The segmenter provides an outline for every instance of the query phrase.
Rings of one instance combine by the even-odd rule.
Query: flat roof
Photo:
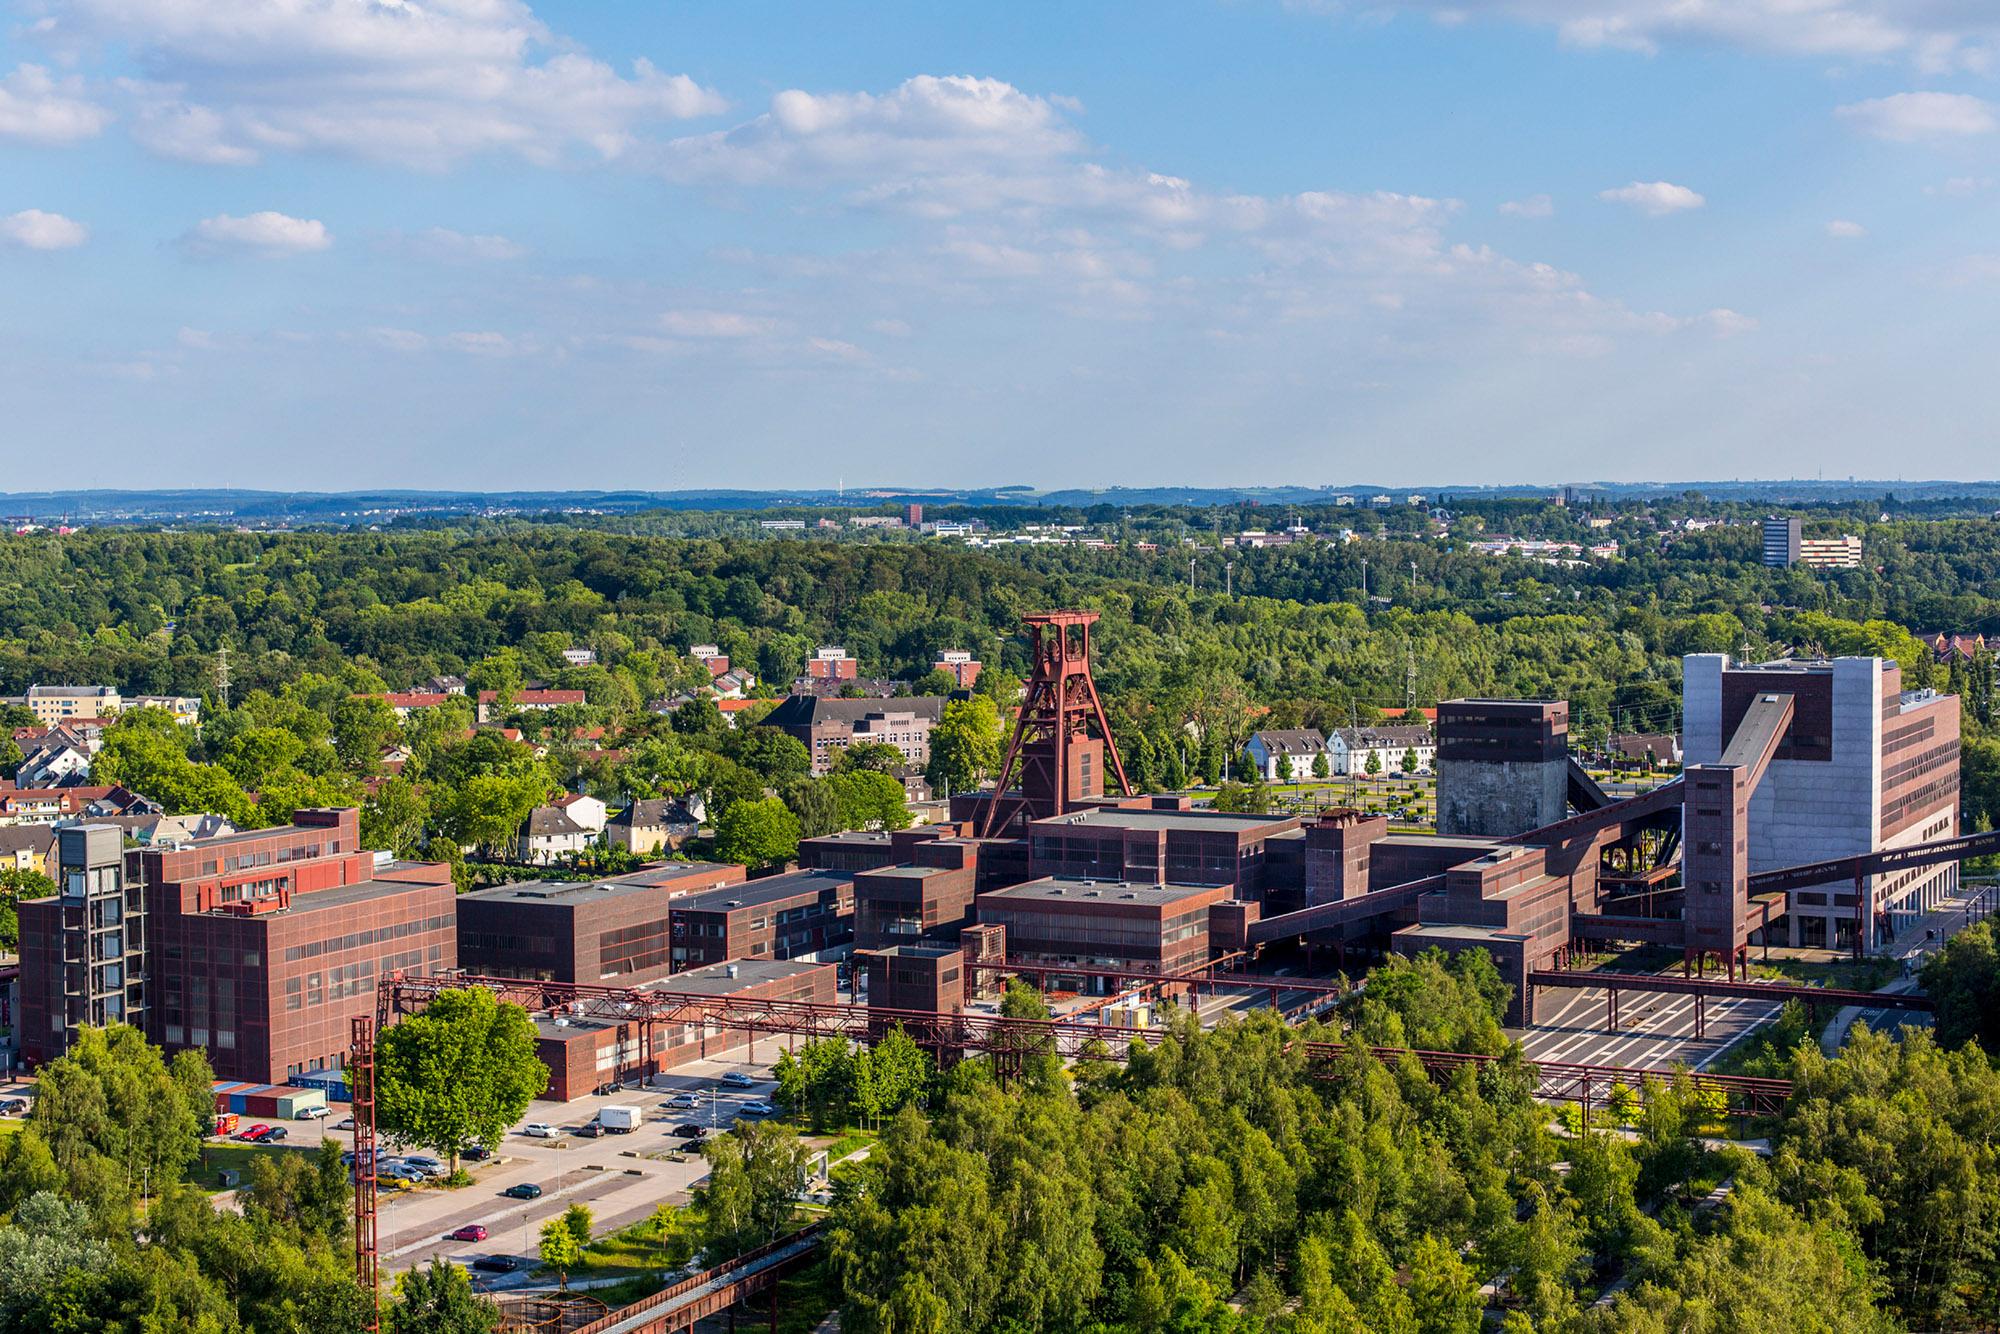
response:
[[[644,985],[661,991],[724,995],[761,983],[785,980],[832,968],[833,964],[757,959],[742,959],[713,964],[664,977],[655,978]]]
[[[761,906],[810,893],[854,883],[856,873],[830,870],[802,870],[742,883],[728,885],[676,898],[671,905],[676,911],[714,912]]]
[[[1164,885],[1134,884],[1108,880],[1061,877],[1050,877],[1003,888],[983,891],[976,896],[980,902],[997,899],[1038,902],[1055,901],[1095,903],[1137,903],[1149,906],[1167,906],[1193,896],[1219,893],[1226,896],[1230,891],[1228,886]]]
[[[857,876],[879,877],[888,876],[918,879],[951,872],[954,868],[909,864],[899,864],[857,873]]]
[[[679,880],[700,878],[734,869],[721,863],[683,863],[661,868],[653,868],[595,881],[522,881],[475,891],[462,896],[462,900],[535,904],[571,907],[612,898],[636,895],[655,895]]]
[[[1526,934],[1492,927],[1461,924],[1437,924],[1426,923],[1403,927],[1394,932],[1395,936],[1415,936],[1483,941],[1498,940],[1518,941],[1528,939]]]
[[[408,894],[420,890],[451,889],[450,882],[437,883],[409,880],[380,881],[371,879],[346,885],[292,895],[289,908],[275,913],[256,914],[260,917],[285,916],[342,908],[393,894]],[[218,907],[206,915],[236,915]]]
[[[947,946],[895,945],[871,950],[858,951],[859,957],[881,956],[907,958],[939,959],[962,952],[958,947]]]
[[[1296,817],[1189,810],[1161,810],[1118,808],[1094,808],[1041,819],[1031,822],[1031,828],[1038,831],[1049,831],[1068,826],[1115,828],[1246,832],[1294,823]]]

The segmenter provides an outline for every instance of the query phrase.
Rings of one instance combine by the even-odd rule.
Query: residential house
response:
[[[1378,773],[1402,773],[1405,755],[1414,751],[1417,771],[1427,773],[1432,770],[1436,753],[1435,737],[1429,728],[1415,725],[1388,725],[1377,727],[1337,729],[1327,738],[1327,748],[1333,773],[1342,776],[1368,773],[1373,755]]]
[[[425,688],[432,693],[463,696],[467,693],[467,683],[461,676],[447,674],[434,676],[425,683]]]
[[[942,649],[938,661],[933,664],[933,670],[944,672],[950,675],[960,689],[970,690],[974,687],[983,668],[981,661],[974,658],[968,649]]]
[[[594,650],[584,647],[572,647],[562,651],[561,656],[567,664],[573,667],[581,667],[593,665],[597,662],[597,655]]]
[[[756,684],[756,677],[746,670],[739,668],[731,668],[715,676],[713,683],[714,692],[718,697],[740,699]]]
[[[50,788],[88,783],[91,767],[91,755],[82,746],[63,741],[46,742],[27,754],[16,770],[15,782],[21,788]]]
[[[550,804],[565,812],[574,822],[594,835],[604,832],[608,812],[606,803],[595,797],[583,794],[567,793]]]
[[[1312,778],[1315,761],[1327,754],[1326,738],[1315,729],[1278,729],[1255,732],[1246,746],[1246,750],[1257,763],[1260,776],[1265,782],[1287,782]],[[1322,772],[1331,772],[1329,760]]]
[[[700,830],[699,800],[690,805],[688,801],[664,798],[637,800],[610,818],[603,830],[606,843],[642,856],[676,852]]]
[[[0,828],[0,868],[45,875],[49,875],[56,859],[55,852],[56,831],[53,826],[45,824],[25,824]]]
[[[158,709],[169,713],[177,724],[184,726],[197,726],[201,719],[201,699],[197,696],[153,695],[139,695],[126,698],[123,706],[128,709],[149,708]]]
[[[425,689],[402,692],[389,692],[382,697],[400,720],[406,720],[416,711],[439,706],[445,703],[450,696],[443,692]]]
[[[516,711],[546,711],[560,707],[586,704],[586,696],[583,690],[531,687],[517,691],[505,706],[501,706],[498,690],[481,690],[477,697],[477,721],[482,724],[490,722],[504,713]]]
[[[1659,734],[1613,734],[1607,740],[1607,749],[1615,760],[1652,768],[1664,768],[1678,766],[1683,759],[1679,735],[1659,732]]]
[[[398,743],[383,747],[378,755],[378,764],[384,774],[391,776],[399,776],[413,757],[413,752],[408,746]]]
[[[534,808],[522,823],[511,848],[512,860],[532,865],[551,865],[581,854],[596,840],[595,832],[585,828],[558,806],[546,805]]]
[[[689,652],[692,657],[701,662],[713,678],[721,675],[731,670],[730,658],[716,644],[698,644],[690,647]]]

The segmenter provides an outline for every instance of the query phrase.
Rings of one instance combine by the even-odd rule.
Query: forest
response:
[[[988,665],[979,693],[1004,707],[1026,663],[1019,616],[1054,605],[1098,610],[1098,678],[1121,746],[1143,787],[1217,776],[1254,727],[1343,726],[1466,693],[1568,698],[1578,741],[1676,726],[1681,653],[1882,653],[1903,663],[1906,683],[1957,690],[1966,700],[1965,787],[1970,825],[1988,827],[2000,810],[2000,739],[1995,739],[1992,657],[1942,666],[1909,631],[2000,629],[2000,522],[1902,519],[1867,524],[1868,567],[1853,571],[1768,570],[1759,563],[1755,528],[1744,524],[1662,536],[1622,511],[1607,532],[1626,532],[1624,558],[1569,567],[1489,557],[1464,549],[1469,515],[1446,537],[1419,531],[1415,512],[1383,515],[1384,536],[1222,552],[1187,524],[1190,548],[1040,546],[981,550],[926,539],[838,542],[757,536],[655,537],[578,524],[500,522],[384,532],[107,531],[0,536],[0,690],[16,694],[33,682],[105,682],[131,692],[205,695],[207,721],[197,738],[157,727],[119,742],[107,771],[176,804],[269,823],[303,802],[352,799],[392,742],[415,749],[416,762],[372,801],[371,828],[399,849],[439,840],[474,849],[533,795],[566,784],[612,795],[782,795],[801,756],[728,736],[711,710],[669,719],[651,709],[706,679],[685,649],[709,641],[760,677],[760,694],[781,695],[818,643],[842,643],[870,673],[938,690],[929,668],[942,648],[966,648]],[[539,762],[494,738],[465,739],[470,709],[400,725],[368,695],[449,673],[502,692],[536,681],[585,691],[586,705],[510,719],[550,750]],[[1577,516],[1546,504],[1498,502],[1481,525],[1568,534]],[[789,803],[806,826],[826,824],[831,792]],[[597,662],[573,667],[560,654],[589,647]],[[1218,587],[1226,555],[1235,596]],[[229,707],[217,691],[226,652]]]

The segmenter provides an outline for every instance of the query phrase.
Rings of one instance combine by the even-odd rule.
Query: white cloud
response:
[[[445,167],[469,155],[498,151],[548,165],[578,156],[611,159],[625,152],[647,124],[721,112],[726,102],[685,75],[666,74],[641,59],[626,73],[580,52],[542,24],[523,0],[50,0],[51,15],[36,30],[46,41],[71,47],[116,47],[128,53],[142,74],[120,85],[132,106],[135,138],[162,155],[211,164],[242,165],[276,152],[324,151],[427,167]]]
[[[1964,176],[1949,178],[1940,185],[1925,188],[1925,194],[1956,198],[1963,198],[1979,194],[1994,187],[1995,183],[1994,178]]]
[[[1994,103],[1969,95],[1926,91],[1903,93],[1841,106],[1835,113],[1863,133],[1885,140],[1900,142],[1981,135],[2000,127]]]
[[[1730,337],[1754,331],[1759,327],[1759,322],[1754,318],[1726,308],[1716,308],[1707,312],[1701,319],[1718,337]]]
[[[111,119],[109,112],[88,99],[81,79],[72,76],[57,80],[43,67],[23,63],[0,79],[0,140],[10,139],[45,145],[67,144],[96,136]]]
[[[1537,194],[1521,199],[1505,201],[1498,206],[1498,212],[1503,215],[1529,219],[1545,219],[1554,215],[1555,209],[1551,196],[1544,194]]]
[[[730,312],[711,310],[674,310],[659,316],[659,326],[669,335],[682,338],[738,339],[765,335],[777,330],[777,322],[771,319]]]
[[[1556,29],[1564,42],[1581,47],[1602,47],[1650,52],[1669,46],[1708,47],[1723,45],[1801,57],[1903,61],[1927,72],[1992,69],[2000,46],[2000,14],[1985,0],[1365,0],[1354,0],[1348,11],[1364,15],[1388,7],[1429,15],[1443,22],[1458,23],[1476,16],[1494,16]]]
[[[366,336],[377,345],[387,350],[404,353],[411,353],[424,350],[430,346],[430,339],[418,332],[406,329],[382,327],[369,330]]]
[[[504,236],[493,234],[468,234],[441,227],[433,227],[413,234],[394,233],[385,240],[387,249],[418,259],[446,262],[481,261],[502,261],[520,258],[528,253],[527,247]]]
[[[900,319],[886,318],[872,321],[868,327],[874,332],[890,337],[905,338],[911,336],[912,328],[908,323]]]
[[[1826,234],[1830,237],[1838,239],[1858,239],[1867,236],[1867,227],[1857,222],[1844,219],[1829,220],[1825,225]]]
[[[47,251],[70,249],[84,245],[90,232],[86,226],[62,215],[37,209],[29,209],[0,218],[0,243],[24,249]]]
[[[1662,181],[1646,182],[1636,182],[1599,192],[1599,199],[1628,206],[1649,216],[1657,217],[1702,208],[1706,202],[1704,196],[1687,187]]]
[[[223,214],[200,221],[182,237],[181,244],[188,253],[201,256],[215,256],[227,254],[249,254],[271,257],[301,254],[327,250],[332,244],[332,236],[321,221],[297,218],[273,211],[262,211],[241,217]]]

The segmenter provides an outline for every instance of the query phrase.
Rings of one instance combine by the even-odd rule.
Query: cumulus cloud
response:
[[[1663,181],[1645,182],[1635,181],[1625,186],[1603,190],[1599,194],[1599,199],[1628,206],[1649,216],[1657,217],[1702,208],[1706,202],[1705,197],[1688,187]]]
[[[200,221],[181,238],[182,248],[189,254],[205,257],[239,254],[275,257],[310,253],[329,249],[333,238],[321,221],[293,217],[274,211],[262,211],[241,217],[223,214]]]
[[[14,140],[46,145],[67,144],[96,136],[112,118],[110,112],[87,98],[82,80],[76,77],[55,78],[43,67],[24,63],[0,79],[0,140]]]
[[[1862,133],[1884,140],[1902,142],[1983,135],[2000,127],[1994,103],[1972,95],[1927,91],[1902,93],[1840,106],[1836,114]]]
[[[1844,219],[1835,219],[1827,222],[1825,228],[1827,236],[1838,239],[1858,239],[1867,236],[1867,228],[1858,222]]]
[[[62,215],[37,209],[29,209],[0,218],[0,243],[28,250],[52,251],[76,248],[84,244],[90,234],[86,226]]]
[[[1544,194],[1537,194],[1521,199],[1505,201],[1498,206],[1498,212],[1503,215],[1527,219],[1545,219],[1554,215],[1555,209],[1551,196]]]
[[[55,0],[37,31],[46,40],[78,47],[115,46],[130,54],[139,74],[122,82],[137,140],[164,156],[218,165],[244,165],[281,152],[324,151],[426,167],[445,167],[470,155],[499,151],[549,165],[577,156],[606,160],[623,154],[648,124],[722,112],[725,100],[684,75],[665,73],[643,59],[624,72],[580,52],[548,29],[522,0]]]
[[[424,260],[448,262],[472,262],[502,261],[520,258],[528,253],[527,247],[504,236],[493,234],[469,234],[442,227],[434,227],[413,233],[394,233],[386,239],[385,247],[397,253]]]
[[[779,326],[775,320],[732,312],[712,310],[677,310],[664,313],[659,319],[659,326],[666,334],[679,338],[730,339],[748,338],[769,334]]]
[[[1743,0],[1366,0],[1354,0],[1347,12],[1368,13],[1387,7],[1431,15],[1444,23],[1491,15],[1555,29],[1568,45],[1653,52],[1668,46],[1708,47],[1721,45],[1802,57],[1904,61],[1928,72],[1993,69],[2000,44],[2000,14],[1984,0]]]

